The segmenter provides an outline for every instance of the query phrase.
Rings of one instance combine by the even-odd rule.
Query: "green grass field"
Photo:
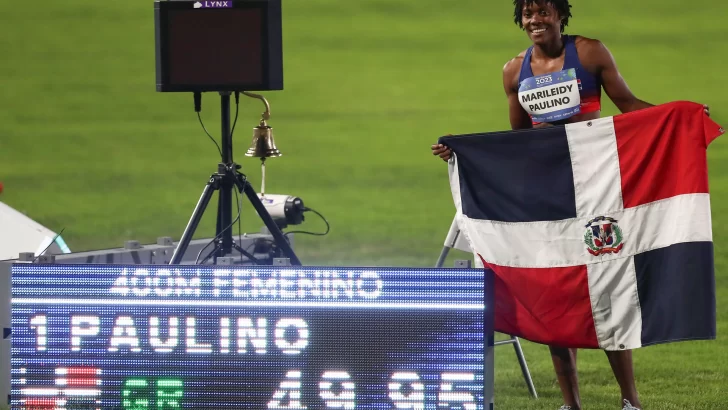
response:
[[[285,91],[262,93],[270,100],[276,141],[284,156],[268,161],[267,192],[296,195],[329,219],[332,231],[327,237],[296,237],[296,249],[304,264],[403,266],[434,265],[454,212],[445,164],[431,156],[429,147],[442,134],[494,131],[508,128],[507,109],[501,82],[502,64],[529,45],[527,37],[512,23],[510,2],[411,0],[284,0]],[[191,94],[155,93],[153,1],[117,2],[43,1],[3,8],[0,19],[4,34],[0,40],[0,104],[0,180],[6,187],[0,199],[56,231],[65,228],[63,236],[74,251],[121,246],[126,239],[153,242],[158,235],[179,238],[206,181],[220,157],[196,120]],[[614,53],[622,73],[638,97],[653,103],[687,100],[710,104],[715,120],[728,126],[728,102],[723,64],[728,54],[727,4],[710,0],[614,1],[607,3],[574,1],[574,16],[568,32],[601,39]],[[645,409],[726,409],[728,398],[728,245],[728,137],[714,141],[709,151],[718,298],[718,340],[651,347],[635,352],[637,378]],[[541,399],[530,399],[509,346],[496,349],[496,401],[499,409],[556,409],[562,403],[546,347],[525,342],[525,350]],[[586,410],[619,409],[618,390],[602,351],[580,352],[581,391]],[[243,97],[234,139],[236,159],[256,187],[260,184],[259,160],[243,157],[263,107],[259,101]],[[203,95],[203,119],[214,136],[219,136],[219,97],[210,93]],[[263,225],[244,202],[243,231],[255,232]],[[214,205],[198,230],[197,238],[214,236]],[[319,232],[325,226],[311,213],[300,228]],[[604,116],[618,113],[605,96]],[[469,256],[455,251],[448,261]]]

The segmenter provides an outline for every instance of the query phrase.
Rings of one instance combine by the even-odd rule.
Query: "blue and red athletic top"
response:
[[[579,59],[573,36],[563,35],[565,51],[564,65],[562,71],[538,76],[534,76],[531,65],[533,45],[527,50],[521,67],[518,83],[519,87],[519,101],[523,107],[530,115],[534,124],[542,122],[560,122],[573,115],[599,111],[601,107],[601,82],[599,78],[588,71],[583,67]]]

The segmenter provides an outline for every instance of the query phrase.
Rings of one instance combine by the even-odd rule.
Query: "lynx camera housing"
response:
[[[160,92],[255,91],[283,90],[283,80],[281,0],[163,0],[154,2],[156,75],[156,89]]]

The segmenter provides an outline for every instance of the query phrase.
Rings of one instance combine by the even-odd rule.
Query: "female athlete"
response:
[[[514,13],[515,23],[527,33],[533,45],[505,64],[503,71],[503,85],[508,99],[510,123],[513,129],[521,129],[571,123],[600,118],[602,89],[623,114],[653,106],[635,97],[622,77],[609,50],[599,40],[578,36],[563,34],[571,16],[569,0],[514,0],[515,9]],[[577,350],[553,346],[549,347],[564,402],[560,410],[581,410],[576,364]],[[632,355],[631,351],[605,351],[620,388],[623,410],[639,410],[641,406],[634,380]],[[431,147],[434,154],[446,161],[451,157],[451,150],[444,145],[436,144]],[[576,87],[557,86],[551,83],[573,83],[576,79]],[[709,114],[707,105],[704,110]]]

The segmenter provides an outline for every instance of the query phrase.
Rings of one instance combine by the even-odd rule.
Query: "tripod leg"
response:
[[[301,262],[295,254],[293,250],[278,226],[272,218],[261,201],[254,189],[248,181],[242,179],[239,174],[235,181],[235,182],[239,190],[245,193],[251,203],[273,237],[276,243],[281,249],[286,256],[290,259],[291,265],[296,266],[302,266]]]
[[[436,268],[440,268],[443,266],[448,254],[450,249],[448,246],[444,246],[437,261],[435,266]]]
[[[510,336],[513,340],[513,346],[525,381],[527,386],[530,393],[533,398],[539,398],[527,364],[523,351],[518,338],[514,336]]]
[[[259,265],[260,265],[264,264],[259,260],[252,254],[235,243],[233,243],[232,247],[242,254],[240,255],[246,256],[249,260],[254,262]]]
[[[215,187],[216,181],[214,177],[211,178],[203,190],[203,191],[191,217],[173,254],[169,264],[172,265],[180,263],[195,231],[213,194]]]

